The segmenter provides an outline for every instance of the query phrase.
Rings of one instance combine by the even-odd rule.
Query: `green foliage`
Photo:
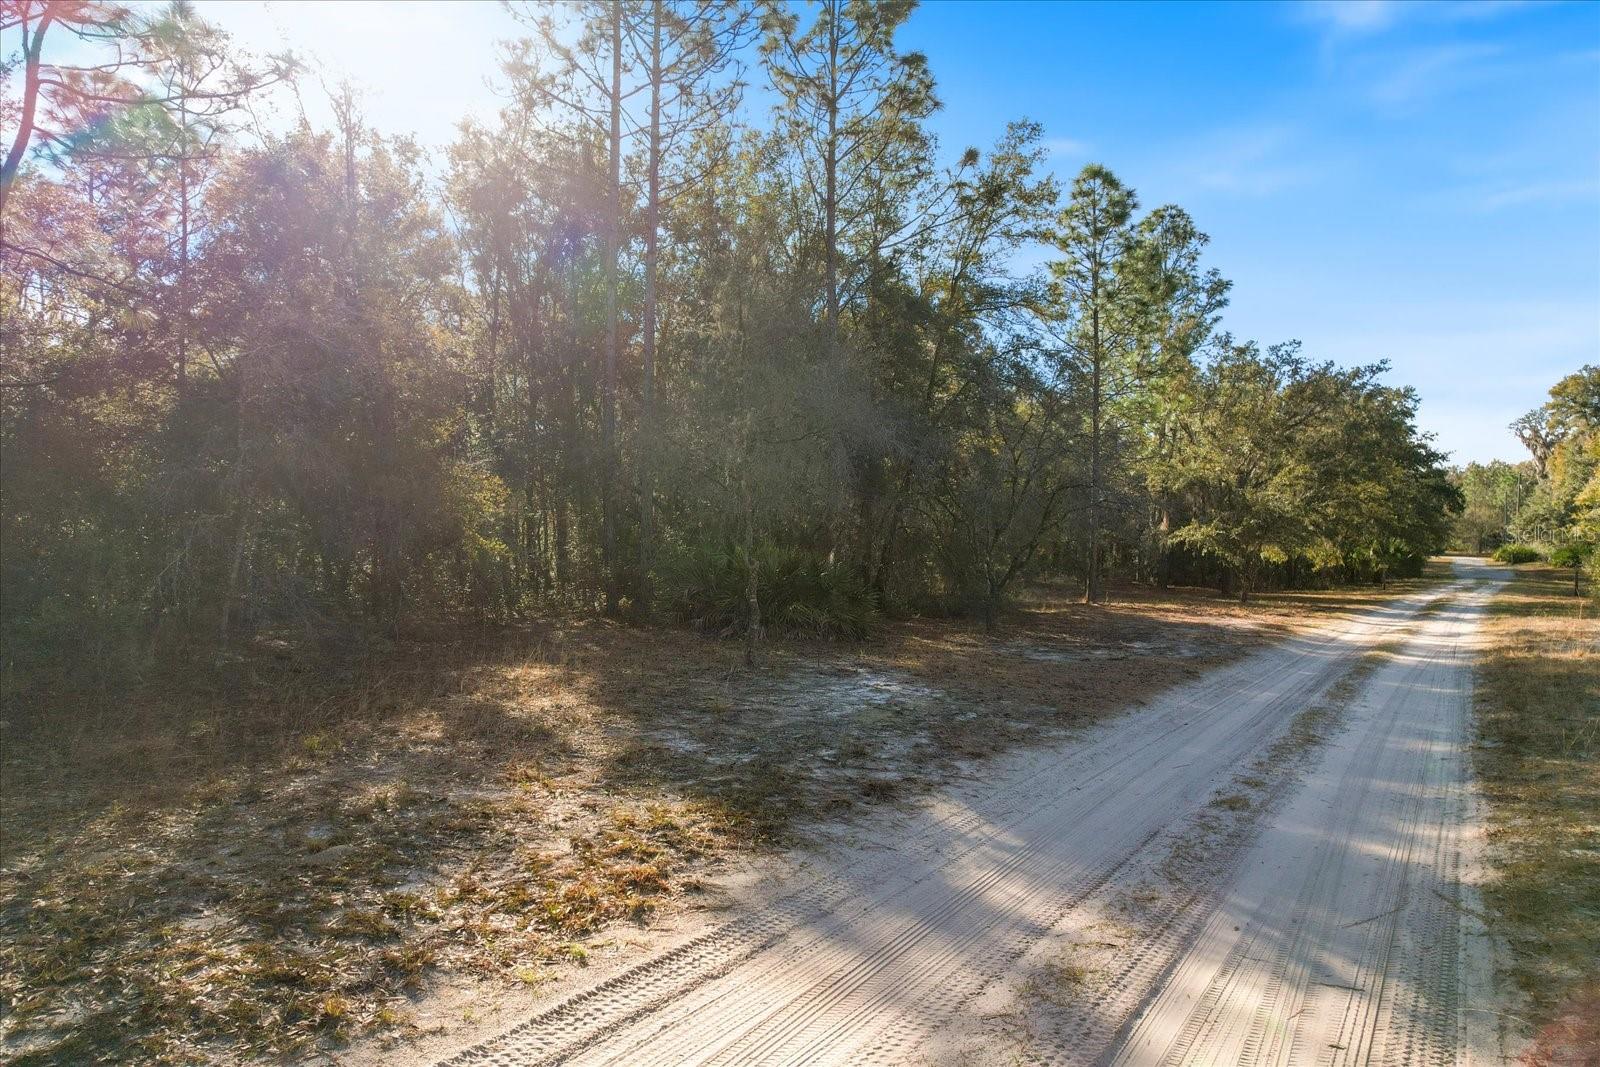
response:
[[[1592,546],[1578,543],[1568,543],[1552,550],[1549,555],[1549,561],[1553,566],[1574,568],[1582,566],[1592,551]]]
[[[1569,541],[1552,549],[1549,555],[1549,562],[1557,567],[1570,568],[1572,572],[1574,596],[1581,594],[1581,574],[1587,570],[1593,580],[1596,576],[1596,571],[1600,569],[1600,554],[1594,543],[1586,541]],[[1600,598],[1600,589],[1591,584],[1591,594]]]
[[[1513,422],[1512,427],[1534,458],[1524,466],[1529,473],[1505,519],[1506,533],[1521,540],[1550,547],[1571,543],[1594,544],[1600,541],[1600,367],[1587,366],[1554,384],[1547,402]]]
[[[858,639],[866,637],[879,616],[875,597],[858,575],[803,550],[762,541],[751,555],[738,546],[711,544],[682,549],[668,559],[663,568],[663,605],[677,619],[720,637],[745,633],[750,619],[748,596],[751,568],[755,567],[762,622],[769,629],[813,636]]]
[[[1486,464],[1470,463],[1464,468],[1452,472],[1451,479],[1463,493],[1463,510],[1456,519],[1453,542],[1458,549],[1474,552],[1490,552],[1501,543],[1510,539],[1510,527],[1537,482],[1532,461],[1516,464],[1497,460]]]
[[[1537,548],[1530,545],[1518,543],[1507,543],[1497,548],[1491,557],[1498,562],[1509,564],[1520,564],[1541,561],[1545,555]]]
[[[1449,515],[1460,503],[1440,464],[1443,459],[1414,428],[1415,394],[1380,385],[1383,364],[1350,369],[1307,361],[1295,345],[1276,346],[1262,353],[1252,345],[1229,345],[1185,386],[1185,444],[1152,465],[1152,483],[1186,519],[1171,532],[1172,542],[1220,562],[1243,598],[1276,575],[1333,573],[1352,581],[1417,571],[1424,557],[1441,549],[1449,535]]]
[[[5,188],[7,245],[50,250],[54,259],[8,258],[1,276],[0,592],[5,694],[91,681],[102,695],[164,663],[228,663],[231,646],[272,628],[336,647],[443,620],[498,622],[541,612],[634,609],[647,618],[658,585],[669,614],[717,633],[777,631],[860,636],[886,604],[940,604],[993,617],[1020,576],[1048,570],[1083,578],[1096,599],[1107,577],[1298,585],[1412,573],[1439,544],[1458,495],[1414,421],[1415,396],[1376,383],[1377,368],[1343,369],[1213,336],[1229,284],[1201,261],[1209,238],[1178,205],[1140,212],[1136,192],[1098,163],[1062,190],[1048,172],[1043,129],[1020,121],[943,167],[928,120],[939,104],[926,58],[899,46],[913,4],[830,0],[811,6],[579,5],[576,39],[548,12],[526,11],[533,37],[507,48],[507,107],[490,123],[463,126],[440,197],[414,145],[364,129],[357,99],[335,99],[335,129],[264,137],[230,117],[257,81],[237,81],[228,42],[185,8],[139,48],[159,95],[120,109]],[[1574,376],[1530,422],[1544,478],[1519,522],[1600,527],[1588,376]],[[776,109],[769,129],[742,120],[732,55],[755,36]],[[1022,274],[1016,250],[1044,246],[1055,262]],[[654,18],[666,19],[666,56],[652,59]]]

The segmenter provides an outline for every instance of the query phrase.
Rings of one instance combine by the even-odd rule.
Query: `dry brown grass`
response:
[[[1600,634],[1594,602],[1572,597],[1569,573],[1541,565],[1524,565],[1495,599],[1486,626],[1487,641],[1477,669],[1477,735],[1474,762],[1488,802],[1492,871],[1484,899],[1509,947],[1508,976],[1527,1001],[1523,1013],[1532,1027],[1546,1027],[1532,1054],[1535,1063],[1572,1038],[1571,1020],[1584,1012],[1575,1006],[1600,1003]]]
[[[1246,607],[1200,591],[1118,591],[1110,606],[1089,608],[1041,588],[994,633],[948,619],[895,623],[861,646],[797,642],[771,647],[760,670],[743,670],[738,647],[683,632],[578,620],[490,635],[421,640],[338,664],[312,658],[285,638],[267,640],[205,677],[155,678],[145,691],[99,707],[72,728],[8,733],[1,785],[5,850],[0,873],[0,1057],[19,1063],[77,1063],[110,1057],[186,1063],[301,1054],[374,1031],[404,1033],[417,991],[429,980],[537,983],[583,960],[586,942],[614,923],[638,922],[697,888],[728,853],[794,839],[805,826],[865,804],[901,801],[941,782],[960,762],[1057,735],[1060,729],[1143,699],[1329,612],[1352,611],[1410,586],[1375,592],[1272,596]]]

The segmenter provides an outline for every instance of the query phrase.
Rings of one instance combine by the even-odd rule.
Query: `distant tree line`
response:
[[[1019,120],[949,164],[928,123],[939,105],[925,59],[896,45],[911,3],[828,0],[809,6],[671,0],[517,7],[526,35],[505,48],[506,106],[493,123],[464,122],[440,184],[413,142],[372,132],[352,94],[337,94],[333,129],[256,130],[251,103],[263,87],[296,76],[291,61],[248,59],[183,3],[143,16],[107,4],[24,1],[5,6],[8,78],[0,376],[5,671],[10,688],[69,670],[123,671],[280,629],[321,641],[441,619],[496,623],[560,608],[677,620],[757,642],[765,629],[861,634],[884,612],[967,611],[990,620],[1020,582],[1040,573],[1076,579],[1094,602],[1116,581],[1213,584],[1243,597],[1262,589],[1413,574],[1447,539],[1459,494],[1415,419],[1416,394],[1381,383],[1382,363],[1352,369],[1310,359],[1293,343],[1260,348],[1217,330],[1230,285],[1201,261],[1208,238],[1179,206],[1142,211],[1134,191],[1096,164],[1061,188],[1046,172],[1040,127]],[[49,35],[99,42],[116,59],[68,70],[41,59]],[[753,82],[776,106],[753,120],[741,94]],[[1023,271],[1018,250],[1043,247],[1048,266]]]
[[[1525,562],[1542,558],[1573,569],[1575,593],[1582,568],[1600,569],[1596,548],[1600,543],[1600,367],[1586,366],[1557,382],[1550,390],[1548,401],[1514,421],[1510,427],[1533,458],[1516,463],[1497,460],[1486,464],[1471,463],[1450,475],[1463,495],[1463,508],[1456,521],[1455,545],[1466,550],[1493,554],[1507,562]]]

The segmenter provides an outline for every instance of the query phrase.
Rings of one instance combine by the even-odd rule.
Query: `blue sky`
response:
[[[1020,114],[1043,122],[1063,178],[1090,160],[1105,163],[1139,191],[1144,206],[1178,202],[1213,237],[1209,261],[1235,282],[1226,328],[1265,343],[1298,337],[1311,355],[1347,363],[1389,359],[1393,382],[1415,385],[1422,396],[1421,422],[1458,461],[1524,457],[1505,424],[1538,403],[1554,380],[1600,358],[1600,4],[1147,4],[955,3],[925,3],[903,36],[904,43],[927,53],[945,105],[939,126],[951,143],[986,142],[1004,118]]]
[[[1264,343],[1299,338],[1310,355],[1351,363],[1390,359],[1393,382],[1415,385],[1422,397],[1420,421],[1458,461],[1524,457],[1505,424],[1541,401],[1552,382],[1586,363],[1600,363],[1600,3],[1412,2],[1121,4],[924,0],[900,41],[927,54],[945,106],[935,122],[951,156],[967,144],[988,145],[1011,118],[1028,117],[1044,124],[1058,172],[1067,179],[1088,161],[1104,162],[1138,190],[1145,206],[1180,203],[1213,238],[1210,262],[1236,283],[1225,328]],[[347,76],[366,90],[367,118],[379,128],[443,147],[462,116],[492,117],[496,42],[519,32],[500,4],[200,1],[201,12],[257,51],[293,47],[330,83]],[[323,111],[314,84],[302,94],[313,118]]]

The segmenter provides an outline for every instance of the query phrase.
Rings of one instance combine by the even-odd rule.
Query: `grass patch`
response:
[[[0,730],[0,1061],[25,1064],[123,1061],[197,1063],[298,1059],[373,1033],[403,1037],[424,984],[539,986],[580,965],[607,925],[642,921],[705,887],[722,854],[803,841],[805,826],[869,805],[904,802],[940,784],[965,761],[1060,737],[1064,728],[1134,704],[1312,620],[1409,591],[1399,588],[1292,595],[1243,607],[1207,592],[1123,590],[1108,608],[1042,596],[1009,614],[1000,636],[963,621],[919,619],[886,624],[871,641],[850,647],[795,637],[771,645],[764,670],[744,671],[737,646],[679,630],[618,627],[599,620],[560,620],[507,633],[409,637],[349,661],[320,656],[285,639],[257,642],[215,673],[157,678],[116,702],[63,692],[53,702],[85,713],[53,719],[10,707]],[[1252,799],[1258,784],[1245,778],[1232,792]]]
[[[283,824],[223,825],[223,813],[210,805],[192,818],[139,829],[133,849],[118,843],[131,829],[119,820],[96,821],[47,864],[24,872],[0,905],[0,1031],[7,1062],[21,1064],[140,1061],[186,1063],[208,1059],[196,1050],[224,1045],[250,1058],[297,1058],[313,1048],[403,1023],[406,999],[436,965],[524,984],[543,981],[545,963],[582,961],[587,951],[573,941],[615,920],[641,920],[675,892],[685,867],[728,846],[726,819],[702,804],[616,801],[600,806],[562,846],[514,796],[481,801],[403,790],[370,809],[360,802],[343,804],[343,824],[359,826],[309,843],[299,831],[310,813],[295,813]]]
[[[1023,996],[1033,1001],[1047,1003],[1058,1009],[1069,1009],[1083,994],[1085,990],[1097,976],[1097,972],[1078,962],[1068,958],[1045,961],[1030,977],[1021,990]]]
[[[1505,975],[1526,1000],[1522,1013],[1540,1034],[1535,1049],[1548,1044],[1576,1004],[1600,1002],[1600,662],[1594,602],[1572,597],[1569,575],[1544,565],[1518,566],[1511,582],[1493,599],[1485,625],[1487,639],[1477,666],[1475,767],[1487,800],[1491,871],[1483,896],[1497,928],[1509,946]]]

